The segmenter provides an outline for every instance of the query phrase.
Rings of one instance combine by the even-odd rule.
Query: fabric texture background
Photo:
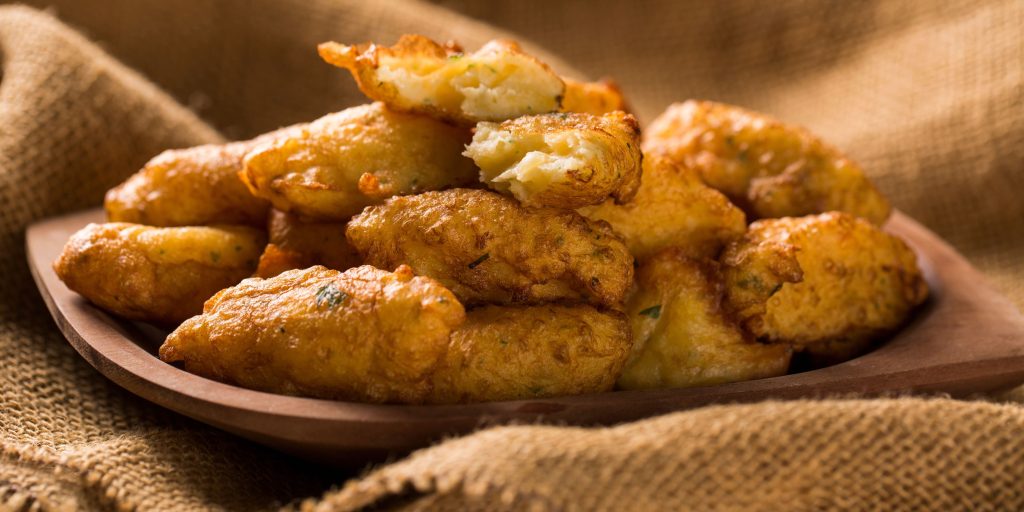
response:
[[[530,426],[500,427],[441,444],[361,476],[314,466],[268,450],[152,406],[109,383],[75,354],[56,329],[33,285],[24,259],[24,228],[37,219],[100,204],[103,193],[163,149],[247,136],[364,102],[347,74],[319,62],[313,47],[322,40],[391,42],[406,31],[459,40],[468,48],[513,33],[565,75],[617,78],[642,120],[649,121],[670,102],[693,97],[730,101],[806,125],[858,159],[898,207],[950,240],[1020,306],[1024,300],[1024,150],[1024,4],[1014,0],[979,2],[776,2],[768,9],[754,1],[542,2],[399,2],[232,0],[106,1],[44,0],[29,2],[51,14],[24,7],[0,6],[0,269],[6,277],[0,292],[0,509],[262,510],[288,505],[314,510],[397,509],[632,509],[753,510],[850,508],[1003,510],[1024,508],[1024,390],[1017,389],[994,402],[912,398],[821,400],[714,406],[605,429]],[[57,20],[83,31],[94,44]]]

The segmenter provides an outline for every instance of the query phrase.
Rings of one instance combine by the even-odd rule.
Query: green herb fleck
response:
[[[340,290],[332,283],[323,286],[319,288],[315,295],[317,309],[325,305],[326,305],[328,309],[332,308],[342,303],[348,298],[348,294]]]
[[[489,65],[484,66],[490,71],[495,74],[498,74],[497,70],[493,67]]]
[[[465,55],[462,53],[454,53],[448,56],[449,61],[450,60],[456,60],[460,59]]]
[[[280,326],[278,329],[278,332],[283,334],[286,333],[286,330],[284,326]]]
[[[544,387],[542,386],[530,386],[528,389],[529,392],[534,395],[538,395],[544,392]]]
[[[729,146],[731,147],[735,145],[734,137],[731,135],[727,135],[725,138],[725,143]]]
[[[503,338],[499,340],[499,344],[503,347],[507,347],[509,343],[510,342],[506,339]]]
[[[769,296],[771,296],[778,292],[781,289],[783,285],[783,283],[779,283],[773,288],[769,294]]]
[[[468,269],[474,269],[488,259],[489,259],[489,253],[485,253],[472,262],[468,264]]]
[[[164,255],[166,251],[164,251],[166,250],[162,248],[158,250],[160,255]]]
[[[220,258],[220,253],[215,251],[211,251],[209,254],[211,259],[214,263],[218,262]]]
[[[747,149],[743,149],[738,152],[737,157],[740,161],[746,163],[748,159],[748,151]]]
[[[646,316],[653,319],[658,319],[660,316],[662,306],[660,304],[641,310],[638,314]]]

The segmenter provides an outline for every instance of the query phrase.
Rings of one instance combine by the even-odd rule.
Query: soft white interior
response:
[[[565,131],[515,136],[491,123],[482,123],[477,126],[476,135],[464,155],[473,159],[481,171],[481,180],[500,190],[508,191],[521,200],[554,184],[566,180],[567,172],[589,168],[586,162],[592,162],[598,155],[598,148],[592,143],[581,138],[574,131]]]
[[[446,110],[462,112],[465,117],[481,120],[505,120],[523,115],[552,112],[558,108],[558,98],[564,86],[558,77],[534,61],[524,56],[507,52],[491,50],[471,55],[459,56],[441,61],[433,59],[401,59],[393,57],[381,57],[377,71],[377,79],[394,85],[400,95],[411,104],[435,105]]]

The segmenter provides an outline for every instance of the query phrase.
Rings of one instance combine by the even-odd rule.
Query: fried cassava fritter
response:
[[[763,341],[788,343],[801,347],[829,342],[855,343],[859,340],[872,339],[896,329],[907,319],[912,309],[926,299],[928,290],[912,250],[899,238],[883,231],[869,222],[845,213],[834,212],[797,218],[766,219],[752,223],[745,237],[730,244],[721,256],[727,290],[726,305],[747,330]]]
[[[610,197],[620,203],[632,199],[640,185],[642,157],[639,142],[639,127],[634,116],[620,112],[615,112],[599,116],[590,114],[558,113],[522,117],[500,123],[481,122],[476,126],[472,144],[468,146],[464,154],[472,159],[481,170],[480,177],[490,188],[513,196],[525,205],[573,209],[602,202]]]
[[[409,264],[417,274],[435,278],[447,286],[467,305],[486,303],[505,304],[531,304],[561,300],[582,300],[610,307],[622,301],[632,281],[632,258],[620,238],[603,222],[589,220],[570,210],[524,207],[513,199],[485,190],[455,189],[393,198],[381,205],[368,208],[349,222],[347,230],[348,239],[369,264],[382,268],[393,268],[400,264]]]
[[[770,218],[805,215],[833,211],[843,211],[865,218],[878,225],[884,223],[891,211],[890,204],[868,179],[861,168],[838,151],[802,128],[784,124],[768,116],[726,104],[693,100],[672,105],[648,127],[644,134],[644,153],[660,154],[686,167],[696,170],[705,183],[721,191],[755,218]]]
[[[371,402],[421,403],[431,390],[430,377],[444,357],[452,330],[465,320],[464,308],[450,292],[431,278],[415,277],[406,266],[391,273],[363,265],[343,272],[317,267],[288,271],[269,279],[251,278],[218,293],[206,303],[203,314],[189,319],[169,335],[159,354],[165,362],[182,363],[187,371],[213,379],[263,391],[325,398]]]
[[[566,78],[562,78],[566,85],[566,89],[562,105],[562,112],[569,112],[585,113],[600,115],[617,111],[630,112],[629,107],[620,89],[614,81],[607,79],[596,82],[581,82]]]
[[[54,264],[55,273],[68,287],[102,308],[127,318],[167,325],[173,325],[201,312],[204,301],[223,288],[233,285],[252,274],[266,239],[262,231],[246,227],[183,227],[161,228],[125,223],[90,224],[73,235]]]
[[[643,162],[643,177],[639,191],[630,202],[620,205],[608,200],[604,204],[578,209],[579,213],[591,219],[607,221],[616,233],[622,236],[633,256],[642,261],[669,247],[677,247],[696,258],[715,258],[725,243],[742,235],[746,229],[745,214],[722,194],[702,183],[692,170],[679,166],[664,158],[646,155]]]
[[[426,117],[393,112],[379,102],[349,109],[323,117],[294,134],[257,147],[245,157],[243,177],[253,194],[271,201],[276,209],[298,214],[311,221],[345,221],[368,205],[377,204],[390,197],[475,183],[477,172],[472,162],[460,154],[470,139],[470,132]]]
[[[151,160],[139,171],[123,183],[107,192],[104,202],[108,220],[112,222],[128,222],[156,226],[186,226],[220,224],[234,224],[263,226],[270,203],[253,195],[239,178],[244,156],[255,147],[300,130],[295,126],[262,135],[253,140],[165,151]]]
[[[448,353],[433,378],[434,388],[430,401],[434,403],[458,403],[526,399],[570,395],[611,390],[629,353],[631,345],[629,325],[620,312],[603,312],[586,305],[569,306],[546,304],[535,306],[483,306],[469,312],[465,323],[453,331]]]
[[[630,298],[625,309],[632,326],[634,344],[633,353],[617,383],[624,389],[639,389],[704,386],[783,375],[788,370],[792,349],[787,344],[766,345],[758,342],[741,328],[723,309],[724,286],[716,263],[712,260],[699,260],[691,258],[678,249],[668,249],[655,255],[640,267],[637,274],[637,290]]]
[[[501,40],[491,41],[474,53],[466,54],[454,43],[442,45],[420,35],[403,35],[395,46],[388,47],[367,43],[350,46],[330,42],[319,45],[319,54],[327,62],[350,71],[364,94],[371,99],[382,101],[395,110],[420,113],[448,121],[470,125],[480,121],[502,121],[526,115],[553,112],[559,110],[566,88],[564,82],[545,64],[522,51],[516,42]]]
[[[285,213],[278,210],[272,210],[268,223],[269,242],[260,258],[256,275],[265,278],[273,277],[287,270],[305,268],[316,265],[322,265],[328,268],[343,271],[360,264],[361,258],[345,237],[345,224],[334,222],[319,223],[303,221],[295,215]]]

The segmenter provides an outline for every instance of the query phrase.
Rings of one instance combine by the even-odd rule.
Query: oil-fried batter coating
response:
[[[243,177],[253,194],[270,200],[276,209],[299,214],[311,220],[345,221],[368,205],[377,204],[389,197],[468,184],[476,180],[476,170],[472,162],[460,155],[470,136],[469,131],[425,117],[399,113],[389,110],[381,102],[352,108],[323,117],[292,136],[282,138],[254,149],[245,159]]]
[[[368,208],[349,222],[346,234],[350,243],[363,255],[366,263],[382,268],[392,268],[403,263],[411,266],[417,274],[435,278],[449,288],[467,305],[486,303],[503,304],[532,304],[561,300],[583,300],[606,306],[620,304],[632,283],[632,257],[621,240],[606,223],[589,220],[572,211],[524,207],[514,200],[485,190],[456,189],[394,198],[382,205]]]
[[[181,227],[161,228],[125,223],[88,224],[70,238],[54,264],[55,273],[68,287],[102,308],[129,319],[173,325],[201,312],[204,301],[223,288],[233,285],[252,274],[266,238],[262,231],[247,227]]]
[[[395,46],[385,47],[369,43],[347,46],[332,41],[318,46],[320,56],[327,62],[350,71],[364,94],[373,100],[382,101],[395,110],[420,113],[452,122],[471,125],[481,121],[501,121],[526,115],[553,112],[560,108],[566,85],[546,64],[523,52],[516,42],[504,40],[491,41],[474,53],[466,54],[454,42],[443,46],[421,35],[403,35]]]
[[[621,91],[616,83],[609,79],[604,79],[597,82],[581,82],[567,78],[562,78],[566,85],[565,95],[562,104],[562,112],[569,112],[585,113],[600,115],[617,111],[630,112],[629,107]]]
[[[253,196],[238,175],[247,152],[259,145],[295,132],[299,127],[289,127],[257,137],[253,140],[165,151],[152,159],[140,170],[123,183],[107,192],[104,202],[108,220],[112,222],[128,222],[156,226],[190,226],[220,224],[234,224],[263,226],[270,203],[264,199]]]
[[[696,169],[707,184],[723,192],[755,218],[771,218],[812,214],[830,211],[843,211],[865,218],[878,225],[884,223],[891,211],[890,204],[867,178],[861,168],[838,151],[802,128],[784,124],[767,116],[730,105],[693,100],[671,106],[645,130],[644,152],[660,153],[689,168]]]
[[[269,279],[252,278],[218,293],[206,303],[203,314],[189,319],[170,335],[159,351],[162,361],[182,363],[188,372],[253,389],[287,394],[370,402],[420,403],[430,392],[430,377],[446,353],[451,332],[466,319],[464,309],[449,291],[432,279],[414,276],[406,266],[391,273],[364,265],[341,272],[320,266],[288,271]]]
[[[345,237],[345,223],[323,223],[305,222],[294,215],[272,209],[268,223],[269,243],[260,258],[256,276],[266,278],[273,277],[287,270],[305,268],[316,265],[342,271],[360,264],[361,258]]]
[[[586,305],[568,306],[547,304],[527,307],[503,306],[485,306],[469,312],[465,323],[453,331],[447,357],[434,375],[434,389],[430,400],[434,403],[458,403],[539,398],[607,391],[611,389],[629,354],[631,342],[628,322],[620,312],[602,312]]]
[[[616,233],[623,237],[629,250],[637,260],[643,261],[667,247],[679,247],[695,258],[715,258],[727,242],[742,235],[746,229],[745,214],[719,192],[705,185],[692,170],[681,167],[664,158],[646,155],[643,161],[643,178],[638,193],[632,201],[620,206],[608,200],[604,204],[578,209],[581,214],[591,219],[607,221]]]
[[[544,206],[570,209],[601,203],[610,196],[620,203],[631,200],[640,185],[642,156],[639,145],[639,125],[633,116],[621,111],[599,116],[589,114],[559,113],[522,117],[501,123],[482,122],[477,125],[473,139],[464,154],[472,159],[481,170],[479,178],[491,188],[513,196],[527,206]]]
[[[768,345],[759,343],[741,329],[722,309],[724,287],[716,263],[712,260],[693,260],[678,249],[669,249],[654,256],[637,271],[638,289],[627,302],[626,313],[632,325],[634,341],[633,353],[617,385],[625,389],[704,386],[784,375],[788,369],[792,350],[788,345]]]
[[[763,341],[791,343],[798,347],[830,342],[854,342],[873,339],[897,328],[906,320],[912,309],[926,299],[928,291],[912,250],[900,239],[881,230],[865,220],[843,213],[831,212],[825,214],[796,218],[766,219],[753,223],[744,237],[728,246],[722,255],[723,271],[727,286],[727,306],[750,332]]]

